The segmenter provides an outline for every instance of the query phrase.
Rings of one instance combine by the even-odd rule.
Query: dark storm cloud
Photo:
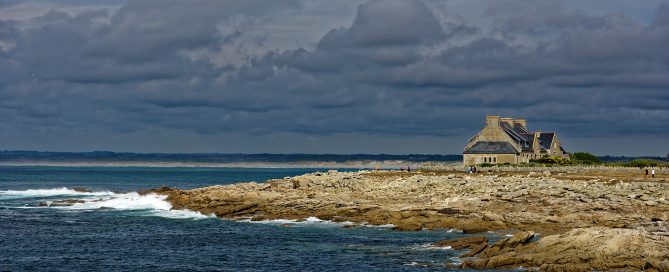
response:
[[[312,48],[276,49],[266,32],[282,30],[274,25],[278,17],[301,17],[305,4],[297,1],[140,1],[123,2],[117,9],[89,9],[76,13],[54,10],[26,21],[0,20],[0,114],[0,131],[77,131],[94,134],[158,133],[165,130],[184,131],[205,135],[228,133],[259,135],[282,133],[321,136],[356,134],[372,137],[399,137],[448,136],[466,138],[479,127],[485,114],[527,117],[532,128],[556,129],[562,134],[599,138],[614,135],[669,135],[669,5],[660,6],[648,24],[636,22],[621,14],[596,15],[564,9],[558,1],[501,1],[480,3],[481,17],[469,18],[449,16],[458,10],[437,10],[440,6],[418,0],[369,1],[359,6],[351,24],[324,32]],[[0,6],[18,5],[10,1],[0,1]],[[447,152],[459,152],[460,145]],[[68,5],[84,5],[76,0]]]

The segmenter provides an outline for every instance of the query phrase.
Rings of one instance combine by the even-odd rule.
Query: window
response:
[[[496,162],[496,157],[493,157],[493,162]]]
[[[487,163],[487,157],[484,157],[484,162]]]

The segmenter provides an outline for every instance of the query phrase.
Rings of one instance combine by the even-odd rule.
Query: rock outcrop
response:
[[[501,240],[473,255],[479,258],[467,260],[462,264],[463,268],[499,268],[532,267],[538,268],[542,271],[576,271],[611,270],[634,271],[646,270],[669,271],[669,236],[650,233],[643,230],[621,229],[613,229],[599,227],[575,229],[560,235],[551,235],[532,242],[533,232],[521,232],[510,238]]]
[[[399,230],[413,230],[443,228],[457,228],[468,234],[501,229],[514,229],[535,231],[545,235],[564,232],[576,228],[599,226],[618,228],[631,228],[652,226],[666,221],[669,213],[669,184],[645,182],[603,182],[563,179],[555,174],[550,177],[527,177],[523,175],[511,175],[507,176],[420,172],[332,172],[316,173],[259,183],[244,183],[187,190],[162,188],[155,191],[166,195],[175,208],[183,208],[233,219],[243,218],[270,219],[282,218],[299,219],[313,216],[324,219],[372,224],[394,224]]]
[[[258,183],[251,182],[186,190],[163,188],[154,191],[166,195],[175,209],[187,209],[226,218],[255,220],[320,218],[324,220],[347,221],[363,224],[393,224],[395,229],[411,231],[436,228],[461,229],[465,234],[506,229],[514,229],[522,231],[513,237],[501,240],[491,245],[484,243],[471,243],[464,266],[477,268],[526,267],[539,267],[546,271],[593,269],[637,269],[650,268],[662,271],[667,267],[668,244],[669,184],[658,182],[622,182],[621,176],[614,179],[602,177],[594,179],[554,172],[549,175],[529,175],[525,173],[493,173],[477,175],[449,172],[373,172],[369,171],[345,172],[330,171],[326,173],[315,173]],[[537,232],[545,237],[535,242]],[[627,245],[631,250],[621,250]]]
[[[471,249],[480,247],[482,245],[488,245],[488,238],[481,236],[477,236],[475,237],[469,237],[450,240],[443,240],[435,242],[435,246],[442,247],[450,247],[455,250]]]

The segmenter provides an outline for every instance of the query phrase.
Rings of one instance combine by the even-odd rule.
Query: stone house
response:
[[[486,122],[485,127],[470,139],[464,150],[463,154],[464,166],[470,166],[484,163],[499,164],[507,163],[512,164],[526,163],[533,159],[537,159],[547,155],[569,158],[568,154],[563,148],[555,132],[539,132],[541,131],[530,132],[527,128],[526,120],[522,119],[504,118],[497,116],[486,116]]]

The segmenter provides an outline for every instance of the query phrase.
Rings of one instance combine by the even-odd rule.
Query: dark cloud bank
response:
[[[128,151],[195,152],[459,153],[470,135],[482,126],[484,114],[525,117],[532,129],[557,130],[568,148],[605,154],[664,155],[669,149],[669,5],[660,5],[650,23],[640,23],[620,14],[595,15],[562,9],[556,1],[505,1],[481,2],[481,18],[464,18],[455,10],[440,10],[434,3],[417,0],[370,1],[359,6],[352,24],[323,33],[315,45],[278,50],[258,29],[269,30],[278,16],[299,18],[305,4],[298,1],[137,1],[130,1],[116,9],[94,9],[73,13],[56,9],[28,20],[0,20],[0,149],[94,150],[105,149]]]

